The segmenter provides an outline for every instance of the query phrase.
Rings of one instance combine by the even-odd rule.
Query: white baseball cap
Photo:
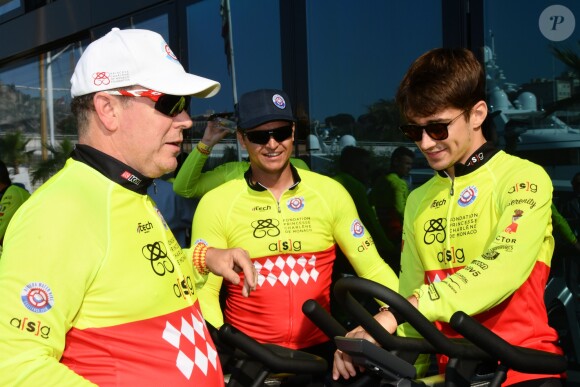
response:
[[[140,29],[125,29],[113,28],[110,32],[88,45],[77,64],[71,80],[71,95],[74,97],[105,90],[137,85],[166,94],[182,96],[190,95],[201,98],[213,97],[221,87],[220,83],[197,75],[187,73],[161,35],[153,31]]]

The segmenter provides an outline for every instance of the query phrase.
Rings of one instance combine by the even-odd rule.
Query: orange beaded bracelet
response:
[[[206,265],[206,254],[209,247],[205,244],[199,241],[195,246],[193,253],[193,265],[200,274],[204,275],[209,274],[209,270]]]

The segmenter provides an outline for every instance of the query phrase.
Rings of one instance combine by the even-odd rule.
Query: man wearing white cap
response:
[[[153,179],[175,169],[184,131],[193,125],[187,111],[191,96],[206,98],[218,93],[220,83],[185,72],[160,34],[144,30],[115,30],[89,45],[80,59],[71,80],[72,110],[78,120],[79,142],[63,169],[33,194],[14,217],[7,231],[0,268],[0,385],[80,385],[123,386],[132,385],[223,386],[223,376],[217,355],[199,308],[195,289],[202,284],[210,271],[240,284],[239,272],[244,271],[243,296],[255,288],[256,275],[246,252],[240,249],[221,250],[198,245],[189,250],[182,250],[146,191]]]

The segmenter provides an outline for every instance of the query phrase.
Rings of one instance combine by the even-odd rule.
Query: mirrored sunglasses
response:
[[[291,137],[292,133],[292,125],[287,125],[289,126],[285,126],[269,130],[259,130],[255,131],[245,132],[244,135],[249,141],[255,144],[264,145],[269,142],[271,137],[273,137],[275,141],[279,142],[279,143],[284,141]]]
[[[462,111],[460,114],[448,122],[444,123],[432,123],[422,126],[420,125],[408,124],[400,126],[400,129],[404,135],[412,141],[417,142],[421,141],[423,132],[424,129],[428,136],[437,141],[447,139],[448,135],[448,127],[467,111]]]
[[[147,89],[140,89],[136,90],[110,90],[105,92],[112,95],[116,95],[128,97],[145,97],[155,102],[154,108],[163,114],[171,117],[175,117],[188,108],[191,100],[191,96],[177,96],[163,93]]]

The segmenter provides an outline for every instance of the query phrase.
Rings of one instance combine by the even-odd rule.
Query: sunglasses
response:
[[[466,112],[468,110],[464,110],[457,116],[448,122],[446,123],[438,122],[440,123],[431,123],[424,126],[411,124],[408,124],[400,126],[400,129],[406,137],[414,142],[419,142],[422,138],[423,131],[424,129],[428,136],[434,140],[443,140],[447,139],[448,135],[448,127]]]
[[[191,96],[177,96],[163,93],[147,89],[141,89],[137,90],[116,90],[104,91],[108,94],[129,97],[145,97],[155,102],[154,108],[163,114],[171,117],[175,117],[185,110],[187,110],[190,104]]]
[[[279,143],[284,141],[291,137],[293,131],[291,125],[287,125],[289,126],[285,126],[269,130],[262,130],[247,132],[243,134],[249,141],[255,144],[264,145],[269,142],[271,137],[273,137],[275,141],[279,142]]]

